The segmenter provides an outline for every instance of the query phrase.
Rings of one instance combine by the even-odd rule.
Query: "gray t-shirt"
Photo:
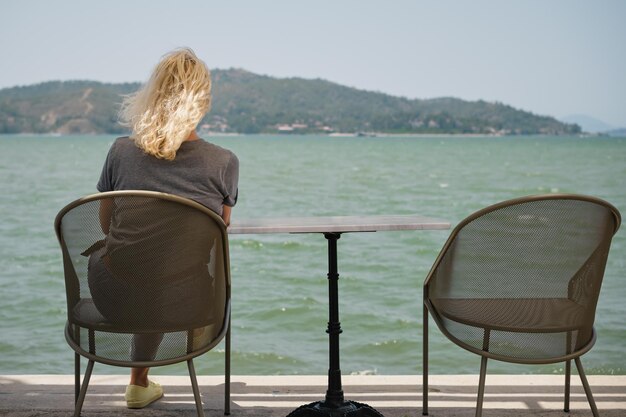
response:
[[[127,137],[121,137],[116,140],[109,150],[97,187],[100,192],[119,190],[148,190],[168,193],[188,198],[202,204],[221,216],[223,205],[234,206],[237,202],[239,161],[236,156],[230,151],[200,139],[183,143],[177,152],[175,159],[171,161],[160,159],[147,154],[135,144],[133,140]]]

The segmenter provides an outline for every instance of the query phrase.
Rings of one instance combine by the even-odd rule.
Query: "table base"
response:
[[[320,401],[301,406],[290,413],[287,417],[319,417],[323,416],[332,417],[385,417],[380,413],[369,405],[352,401],[347,401],[338,407],[328,407],[324,401]]]
[[[342,233],[323,233],[328,242],[328,248],[329,270],[328,274],[329,290],[329,318],[327,332],[329,336],[329,355],[328,388],[325,401],[319,401],[301,406],[290,413],[287,417],[384,417],[383,415],[368,405],[352,401],[345,401],[342,388],[341,377],[339,347],[339,336],[342,332],[339,320],[338,295],[338,281],[339,277],[337,265],[337,241]]]

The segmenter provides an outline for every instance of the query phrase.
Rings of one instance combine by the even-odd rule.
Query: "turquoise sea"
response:
[[[418,214],[441,218],[454,224],[475,210],[502,200],[530,194],[558,192],[584,193],[607,199],[626,214],[626,138],[532,137],[400,137],[338,138],[307,136],[256,136],[208,137],[211,141],[234,151],[241,161],[240,198],[233,217]],[[0,136],[0,374],[73,373],[73,353],[64,341],[65,301],[61,257],[52,226],[55,215],[64,205],[81,196],[94,193],[102,164],[114,136],[54,136]],[[230,241],[233,285],[233,372],[237,374],[325,374],[328,369],[326,242],[321,235],[286,235],[233,236]],[[339,241],[341,337],[341,366],[344,373],[421,374],[422,320],[421,291],[423,280],[450,231],[399,232],[344,234]],[[624,226],[613,241],[596,318],[598,342],[583,359],[588,374],[626,374],[623,345],[626,341],[626,231]],[[431,372],[445,374],[478,373],[480,358],[455,346],[431,326]],[[560,373],[562,365],[522,366],[490,362],[490,373]],[[196,361],[197,372],[207,374],[223,373],[223,345]],[[154,373],[187,374],[186,365],[155,369]],[[96,373],[126,373],[120,369],[98,364]]]

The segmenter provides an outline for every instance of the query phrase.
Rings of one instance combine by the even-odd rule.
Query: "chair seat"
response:
[[[72,310],[71,318],[71,322],[85,328],[98,331],[121,333],[163,333],[185,331],[192,329],[205,327],[211,324],[205,320],[194,323],[191,322],[183,324],[169,323],[171,324],[161,322],[158,327],[150,323],[144,323],[136,325],[127,322],[123,323],[116,323],[106,319],[99,311],[91,298],[84,298],[79,301]]]
[[[567,298],[436,298],[432,298],[432,304],[440,315],[450,320],[471,326],[492,330],[533,333],[552,333],[578,330],[590,324],[584,322],[586,311],[584,307]]]
[[[101,328],[104,327],[112,327],[111,323],[107,321],[105,317],[100,313],[91,298],[81,299],[74,307],[71,315],[72,321],[86,328],[95,327]]]

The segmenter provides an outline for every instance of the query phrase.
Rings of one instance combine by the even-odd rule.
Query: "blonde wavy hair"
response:
[[[211,84],[210,73],[205,63],[189,48],[181,48],[166,54],[156,66],[148,82],[137,92],[124,97],[120,112],[121,123],[132,129],[131,137],[139,147],[149,154],[161,159],[173,160],[179,148],[210,108],[211,102]]]

